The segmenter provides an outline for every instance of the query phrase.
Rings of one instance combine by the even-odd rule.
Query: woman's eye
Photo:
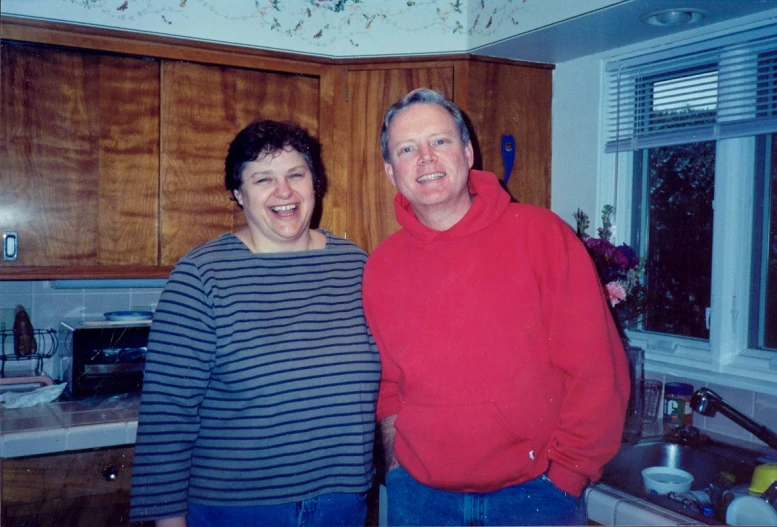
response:
[[[305,174],[299,173],[295,173],[290,175],[290,178],[295,179],[301,179],[305,177]]]
[[[265,184],[269,182],[270,182],[270,178],[259,178],[253,181],[256,184]]]

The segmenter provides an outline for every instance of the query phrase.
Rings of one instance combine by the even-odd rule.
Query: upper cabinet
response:
[[[193,248],[228,231],[233,231],[245,224],[243,212],[230,198],[224,183],[224,162],[229,144],[238,131],[256,119],[294,120],[314,135],[318,134],[319,82],[317,77],[170,61],[164,61],[162,65],[161,157],[160,188],[161,210],[160,265],[171,265]]]
[[[502,151],[502,135],[510,135],[514,138],[515,158],[511,174],[508,180],[507,189],[516,201],[550,208],[550,196],[552,69],[541,65],[529,65],[496,59],[474,58],[466,64],[468,78],[466,102],[459,104],[464,108],[472,124],[477,156],[476,167],[497,174],[501,180],[505,179]]]
[[[0,108],[0,229],[18,233],[19,260],[2,262],[1,266],[147,266],[156,264],[158,247],[156,236],[158,217],[157,179],[159,159],[159,62],[151,60],[79,52],[3,42],[1,49],[2,78]]]
[[[386,175],[379,142],[379,134],[385,109],[413,89],[421,87],[434,88],[449,97],[453,97],[454,69],[452,65],[419,64],[402,66],[394,64],[348,71],[349,145],[348,168],[349,182],[347,190],[347,237],[370,253],[379,242],[399,228],[395,218],[393,203],[396,190]]]
[[[437,89],[458,103],[473,126],[476,166],[502,175],[501,134],[512,134],[516,141],[516,160],[508,187],[515,199],[548,207],[550,203],[550,130],[551,66],[460,56],[366,60],[330,60],[164,38],[6,18],[0,21],[3,37],[0,79],[0,232],[18,232],[18,260],[0,261],[0,279],[166,277],[177,260],[197,245],[244,224],[243,214],[224,188],[224,162],[229,142],[240,129],[258,118],[295,121],[320,138],[328,188],[315,221],[317,225],[349,239],[369,251],[398,228],[392,207],[396,190],[385,176],[378,134],[385,108],[412,89],[425,86]]]

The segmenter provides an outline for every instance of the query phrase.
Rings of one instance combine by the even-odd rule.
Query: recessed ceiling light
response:
[[[686,26],[700,21],[706,17],[706,12],[697,9],[683,8],[678,8],[674,9],[667,9],[648,13],[642,16],[641,20],[646,23],[654,26],[669,27]]]

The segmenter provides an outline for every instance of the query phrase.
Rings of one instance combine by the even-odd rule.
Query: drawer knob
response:
[[[103,472],[103,476],[105,480],[109,482],[116,481],[118,477],[118,473],[116,467],[113,465],[109,465]]]

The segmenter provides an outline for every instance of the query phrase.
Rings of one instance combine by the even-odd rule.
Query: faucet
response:
[[[777,449],[777,434],[767,427],[758,423],[728,403],[714,391],[707,388],[701,388],[692,395],[690,404],[693,410],[705,416],[711,417],[715,416],[718,411],[732,421],[757,437],[772,448]]]

